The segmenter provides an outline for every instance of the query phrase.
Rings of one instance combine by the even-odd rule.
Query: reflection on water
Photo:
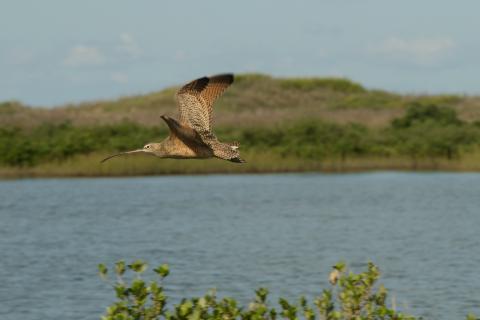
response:
[[[480,174],[464,174],[375,173],[334,175],[312,174],[217,176],[194,176],[111,179],[52,179],[0,181],[0,280],[0,319],[98,319],[113,298],[113,291],[96,277],[96,267],[99,262],[112,263],[119,259],[144,258],[153,264],[170,263],[172,272],[166,282],[167,291],[176,302],[180,297],[198,295],[215,286],[220,296],[229,295],[248,302],[257,286],[267,286],[272,293],[272,300],[280,295],[293,298],[303,294],[312,297],[328,286],[327,277],[332,265],[343,258],[356,271],[361,271],[369,259],[378,264],[383,272],[382,282],[391,289],[400,310],[430,319],[462,319],[470,311],[480,313],[480,278],[478,274],[480,236]]]

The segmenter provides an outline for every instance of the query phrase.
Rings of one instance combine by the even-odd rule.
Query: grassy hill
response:
[[[480,120],[480,97],[475,97],[448,95],[401,95],[379,90],[368,90],[358,84],[345,79],[325,78],[275,78],[259,74],[237,75],[235,81],[215,106],[215,122],[219,127],[240,126],[273,125],[305,119],[319,119],[340,124],[354,122],[376,127],[387,125],[392,119],[401,115],[407,106],[414,102],[453,107],[458,113],[460,118],[466,121]],[[61,123],[69,121],[76,126],[110,124],[118,123],[126,120],[146,126],[157,126],[160,122],[159,115],[164,114],[177,115],[174,96],[178,86],[149,94],[127,97],[114,100],[89,102],[52,108],[31,108],[15,101],[0,103],[0,126],[14,126],[29,128],[45,123]]]
[[[258,74],[237,75],[235,82],[215,106],[215,128],[220,139],[241,141],[242,153],[249,163],[241,166],[217,160],[179,161],[140,157],[119,159],[100,166],[97,161],[110,152],[143,146],[146,142],[157,141],[167,134],[166,127],[158,116],[165,114],[176,116],[177,112],[174,98],[177,86],[149,94],[122,98],[116,100],[90,102],[47,109],[27,107],[17,102],[0,102],[0,176],[39,175],[112,175],[180,173],[305,171],[310,170],[336,171],[378,169],[422,169],[479,170],[480,122],[480,98],[454,95],[401,95],[379,90],[368,90],[361,85],[345,79],[323,78],[275,78]]]

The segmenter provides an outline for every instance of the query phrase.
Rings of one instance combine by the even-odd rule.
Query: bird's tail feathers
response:
[[[212,148],[216,157],[233,162],[240,163],[245,163],[246,161],[240,158],[240,154],[238,150],[239,143],[221,143],[219,142]]]
[[[247,162],[243,159],[239,157],[235,157],[237,158],[232,158],[228,160],[235,163],[245,163]]]
[[[240,143],[235,141],[235,142],[226,143],[229,145],[230,145],[230,146],[232,150],[236,150],[239,149],[240,145]]]

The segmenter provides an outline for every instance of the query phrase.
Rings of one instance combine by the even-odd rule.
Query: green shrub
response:
[[[413,158],[433,158],[438,157],[450,159],[459,158],[461,150],[467,150],[471,147],[479,143],[480,139],[480,130],[470,126],[458,126],[452,125],[442,126],[432,121],[428,121],[422,124],[416,124],[406,129],[398,130],[393,130],[389,133],[395,141],[391,142],[399,154],[407,155]]]
[[[81,154],[87,154],[96,151],[111,151],[132,149],[140,147],[147,143],[166,135],[166,130],[158,127],[146,127],[126,122],[113,125],[86,127],[76,127],[67,122],[60,124],[45,124],[30,131],[16,128],[0,129],[0,164],[12,166],[31,166],[42,162],[55,160],[60,161]]]
[[[426,105],[415,103],[408,108],[406,113],[403,117],[393,120],[391,128],[387,132],[390,139],[389,144],[394,145],[398,153],[410,156],[415,159],[430,157],[430,158],[441,157],[449,159],[458,158],[462,150],[467,150],[480,142],[480,130],[477,126],[464,123],[458,118],[455,110],[447,107],[441,107],[431,104]]]
[[[459,119],[455,110],[451,108],[447,107],[440,107],[434,104],[428,104],[426,105],[418,103],[414,103],[408,107],[405,115],[392,121],[392,126],[395,128],[408,128],[413,126],[417,124],[429,121],[434,122],[440,125],[461,125],[462,121]]]
[[[269,305],[267,289],[261,288],[255,291],[256,295],[252,302],[247,306],[242,306],[233,298],[218,298],[213,290],[202,297],[190,298],[184,298],[179,303],[168,308],[167,303],[168,299],[163,288],[163,281],[170,271],[167,265],[161,265],[153,270],[158,276],[157,280],[149,281],[143,280],[141,276],[148,268],[147,263],[138,260],[127,266],[124,261],[117,262],[115,266],[116,282],[108,279],[108,268],[100,263],[99,268],[100,276],[113,286],[117,301],[107,308],[106,314],[101,319],[106,320],[152,320],[156,319],[179,320],[231,320],[235,319],[250,320],[274,320],[278,318],[293,320],[301,319],[310,320],[320,319],[331,320],[345,320],[364,319],[379,320],[394,319],[398,320],[415,318],[397,311],[387,305],[387,290],[381,285],[376,285],[380,275],[379,270],[373,263],[369,263],[366,271],[358,274],[349,272],[344,263],[338,263],[333,269],[329,278],[332,288],[325,289],[320,296],[314,299],[314,305],[310,304],[306,298],[301,296],[297,303],[283,298],[278,299],[279,309]],[[134,273],[133,277],[126,273]]]
[[[371,133],[365,126],[358,124],[341,125],[319,121],[304,121],[289,126],[270,128],[263,128],[247,129],[243,130],[239,138],[243,147],[255,149],[268,148],[271,150],[275,150],[284,156],[300,157],[310,159],[322,159],[328,157],[339,157],[343,159],[349,156],[363,155],[368,153],[370,143]]]
[[[426,158],[441,158],[452,159],[459,158],[464,153],[474,149],[480,144],[480,125],[476,123],[464,123],[458,119],[454,110],[433,105],[410,107],[405,115],[393,121],[389,128],[369,128],[357,123],[343,124],[330,123],[318,120],[300,121],[280,126],[230,129],[223,128],[217,132],[220,141],[240,141],[242,151],[271,152],[283,157],[322,161],[326,159],[339,159],[343,161],[349,158],[372,156],[378,157],[407,156],[413,159]],[[63,161],[72,157],[96,152],[104,153],[129,150],[138,148],[149,142],[158,141],[166,137],[168,133],[165,126],[149,127],[127,122],[111,125],[77,127],[69,123],[57,124],[46,124],[32,129],[0,128],[0,165],[9,166],[31,166],[52,161]]]

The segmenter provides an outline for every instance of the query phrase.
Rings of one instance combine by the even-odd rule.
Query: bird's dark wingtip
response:
[[[198,93],[202,91],[207,86],[209,82],[209,78],[207,77],[203,77],[194,80],[188,83],[179,89],[178,94],[181,94],[187,92],[194,92]]]
[[[224,74],[220,74],[212,76],[210,78],[211,81],[221,82],[231,84],[234,82],[234,74],[232,73],[226,73]]]

